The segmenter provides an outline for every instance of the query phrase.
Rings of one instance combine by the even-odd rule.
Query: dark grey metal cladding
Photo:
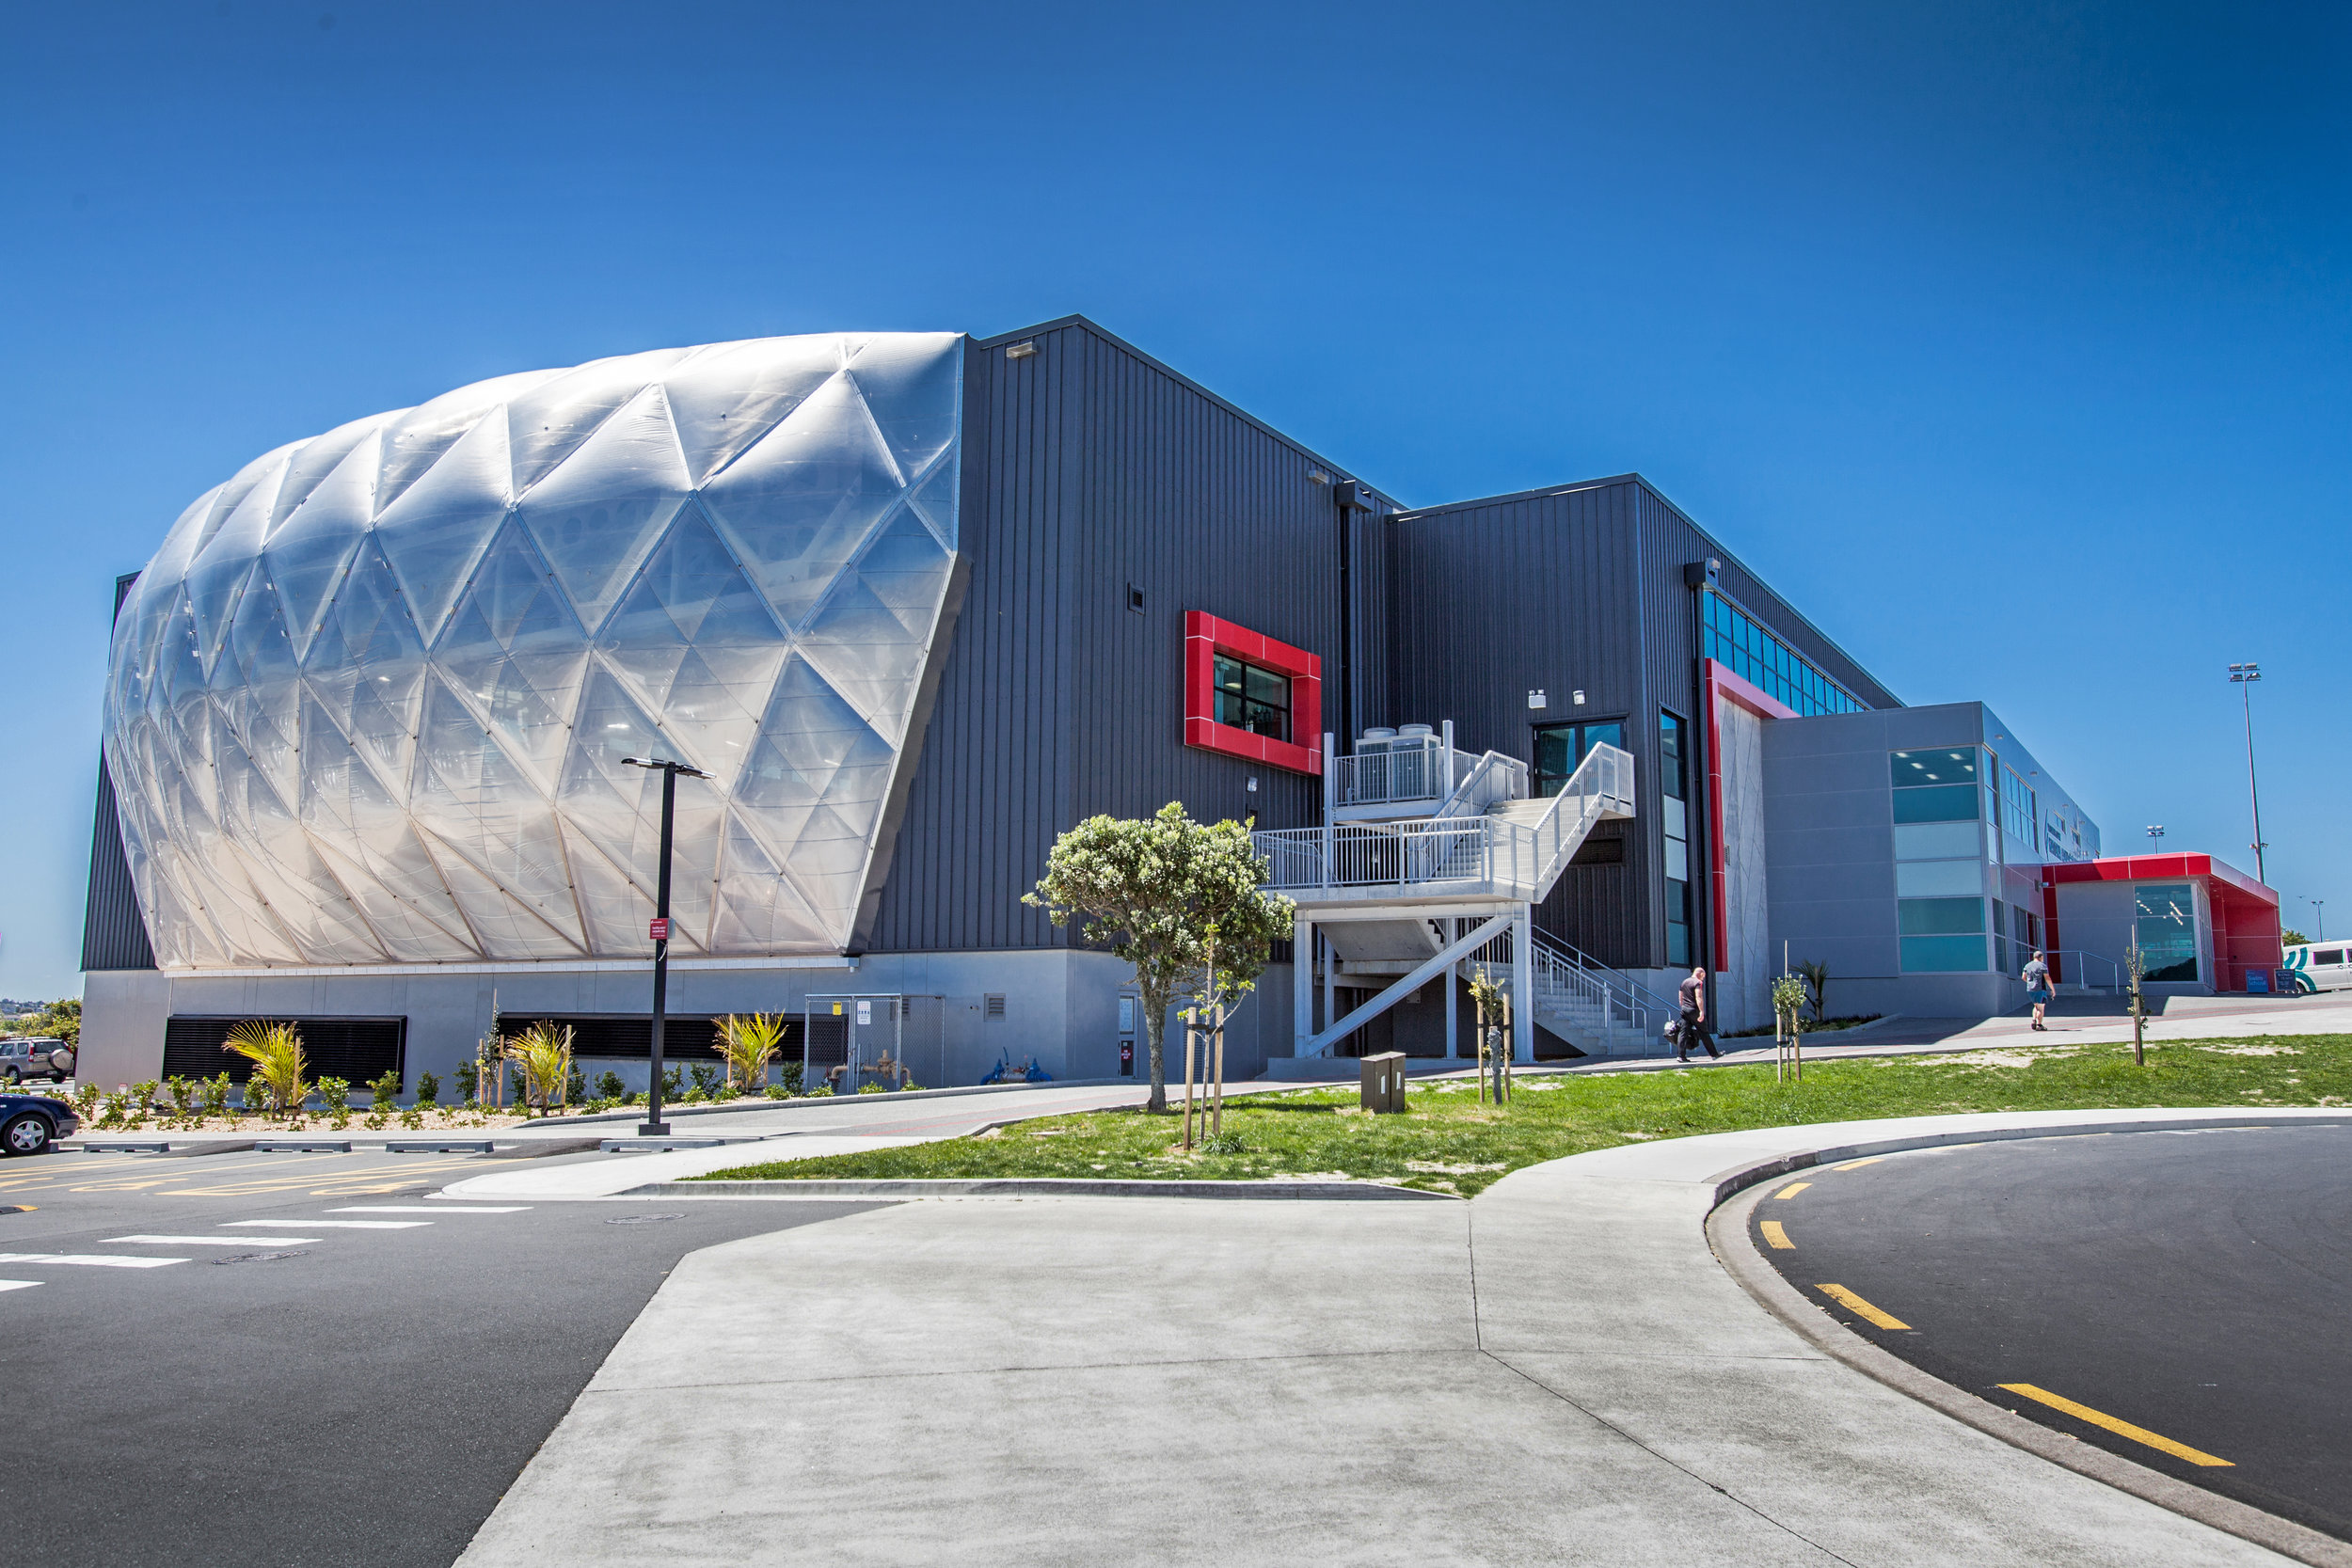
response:
[[[1532,763],[1536,724],[1623,719],[1642,785],[1643,810],[1628,829],[1621,863],[1571,866],[1536,915],[1538,924],[1613,965],[1645,968],[1662,960],[1662,928],[1655,944],[1648,934],[1655,899],[1646,894],[1659,853],[1653,806],[1658,755],[1651,679],[1644,662],[1642,562],[1633,485],[1613,481],[1401,515],[1389,522],[1395,562],[1392,588],[1391,711],[1401,720],[1434,722],[1452,718],[1463,750],[1495,750]],[[1531,711],[1527,693],[1545,689],[1549,706]],[[1587,694],[1583,707],[1572,705],[1578,688]]]
[[[151,970],[156,967],[122,844],[117,798],[103,751],[100,755],[81,966],[82,970]],[[118,577],[115,593],[115,616],[140,574],[134,572]]]
[[[1541,723],[1624,719],[1640,782],[1642,812],[1627,825],[1621,863],[1572,865],[1537,914],[1538,924],[1614,966],[1649,969],[1665,964],[1659,721],[1661,708],[1689,724],[1684,783],[1691,808],[1694,927],[1707,931],[1705,721],[1699,686],[1697,598],[1683,571],[1692,561],[1720,560],[1722,586],[1750,612],[1867,702],[1892,708],[1899,701],[1640,477],[1631,474],[1399,515],[1390,521],[1393,560],[1391,710],[1405,719],[1455,719],[1459,744],[1534,760],[1534,729]],[[1529,689],[1547,691],[1546,710],[1525,707]]]
[[[873,951],[941,951],[1066,945],[1070,938],[1018,900],[1037,880],[1055,835],[1089,815],[1143,816],[1177,800],[1204,820],[1259,811],[1261,827],[1307,826],[1319,820],[1320,780],[1187,747],[1183,742],[1184,611],[1202,610],[1319,655],[1328,682],[1338,667],[1340,515],[1330,486],[1310,477],[1345,473],[1083,318],[1069,318],[969,345],[961,541],[973,571],[873,933]],[[1375,497],[1378,512],[1355,523],[1359,721],[1380,722],[1387,681],[1386,567],[1377,517],[1393,504]],[[1327,689],[1324,725],[1336,727],[1337,696]],[[1004,348],[1022,341],[1035,352],[1008,359]]]

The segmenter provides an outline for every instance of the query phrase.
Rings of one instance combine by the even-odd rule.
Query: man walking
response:
[[[2043,1008],[2054,996],[2044,952],[2035,951],[2020,975],[2027,989],[2027,999],[2032,1005],[2032,1030],[2046,1032]]]
[[[1706,971],[1703,966],[1695,968],[1677,990],[1681,1026],[1676,1041],[1678,1060],[1688,1062],[1688,1051],[1693,1040],[1704,1046],[1710,1058],[1720,1058],[1720,1053],[1707,1026],[1706,997]]]

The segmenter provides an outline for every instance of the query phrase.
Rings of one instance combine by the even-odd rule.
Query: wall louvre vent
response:
[[[984,996],[984,1016],[991,1020],[1003,1020],[1006,1015],[1006,997],[1002,994],[992,993]]]

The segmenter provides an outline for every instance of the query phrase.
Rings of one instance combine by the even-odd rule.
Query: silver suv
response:
[[[75,1049],[58,1038],[16,1037],[0,1040],[0,1085],[14,1085],[31,1078],[43,1078],[62,1084],[73,1073],[76,1058]]]

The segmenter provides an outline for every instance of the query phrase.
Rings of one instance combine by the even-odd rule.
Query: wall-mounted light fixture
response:
[[[1247,790],[1251,793],[1256,793],[1259,788],[1259,780],[1254,776],[1249,776],[1247,782]]]
[[[1307,476],[1310,482],[1321,485],[1329,485],[1333,481],[1330,473],[1318,467],[1310,468]]]
[[[1586,702],[1586,692],[1579,688],[1572,692],[1572,705],[1584,705]]]
[[[1005,356],[1009,359],[1021,359],[1035,356],[1038,351],[1035,341],[1025,341],[1021,342],[1008,345],[1005,350]]]
[[[1536,710],[1545,709],[1548,705],[1548,696],[1546,690],[1539,689],[1528,690],[1527,705],[1530,709]]]

